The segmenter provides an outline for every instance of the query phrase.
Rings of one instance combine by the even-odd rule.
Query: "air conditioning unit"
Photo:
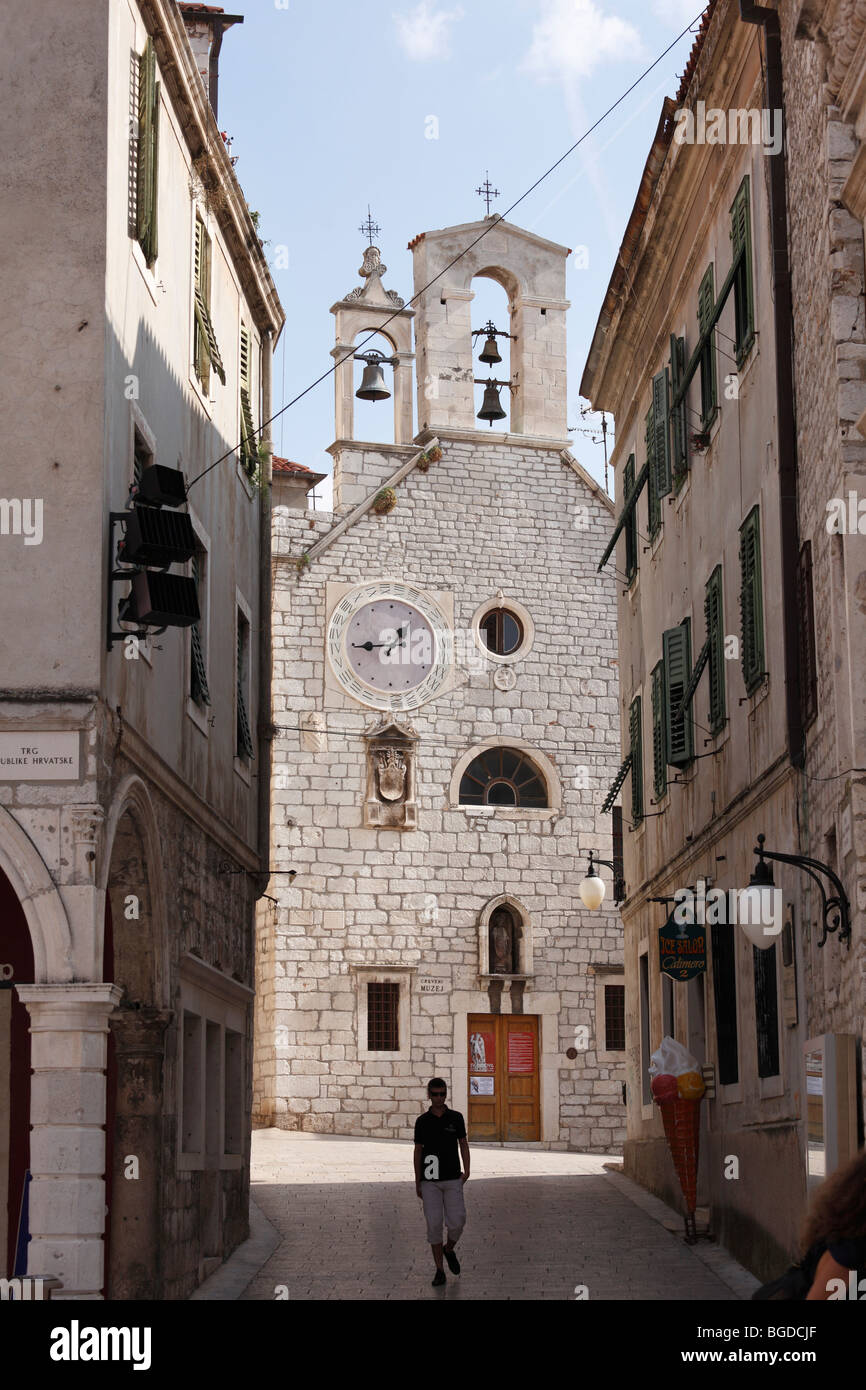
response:
[[[129,513],[125,534],[118,549],[118,558],[122,563],[164,567],[189,560],[195,552],[196,542],[191,519],[186,513],[142,506]]]
[[[135,497],[136,502],[141,502],[153,507],[167,506],[177,508],[187,501],[186,487],[182,471],[161,465],[151,465],[143,468]]]
[[[200,619],[196,585],[193,579],[166,573],[147,571],[133,575],[132,588],[126,600],[121,617],[122,621],[162,627],[186,627],[197,623]]]

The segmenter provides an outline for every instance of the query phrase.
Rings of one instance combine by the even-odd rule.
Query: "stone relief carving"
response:
[[[367,827],[384,827],[402,829],[416,828],[417,812],[415,797],[415,747],[418,737],[413,729],[386,718],[366,731],[367,749],[367,768],[364,822]]]

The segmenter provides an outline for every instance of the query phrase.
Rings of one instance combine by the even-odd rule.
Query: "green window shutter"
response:
[[[648,530],[650,541],[654,540],[661,528],[661,507],[660,500],[657,490],[657,475],[655,461],[655,445],[656,435],[653,409],[651,408],[646,417],[645,426],[645,440],[648,475]]]
[[[668,374],[667,369],[663,369],[653,377],[652,388],[652,401],[654,436],[654,447],[653,456],[656,476],[655,493],[658,499],[668,495],[671,489],[671,461]]]
[[[741,659],[744,681],[747,693],[751,694],[760,684],[765,673],[764,635],[763,622],[759,509],[756,505],[751,511],[740,529],[741,592],[740,597],[741,623]]]
[[[616,777],[609,790],[602,807],[602,813],[606,813],[611,810],[626,777],[632,765],[632,755],[631,751],[621,765]]]
[[[738,367],[742,366],[754,342],[754,313],[752,267],[750,213],[749,176],[745,175],[731,208],[731,227],[732,259],[737,266],[734,287],[735,321],[735,353]]]
[[[665,739],[664,696],[664,661],[659,661],[652,671],[652,717],[654,792],[656,800],[662,799],[667,790],[667,765]]]
[[[630,493],[627,488],[622,510],[597,568],[599,573],[612,554],[621,531],[629,524],[633,523],[635,532],[635,546],[637,533],[635,507],[641,491],[648,479],[649,473],[649,466],[645,464],[638,475]]]
[[[691,671],[690,634],[688,621],[663,633],[663,657],[665,684],[665,729],[667,760],[669,764],[678,767],[686,766],[693,759],[693,728],[691,712],[687,709],[679,713],[686,692]]]
[[[210,312],[211,281],[211,241],[200,218],[196,217],[194,280],[194,305],[195,327],[194,359],[197,373],[205,391],[209,385],[209,366],[213,368],[224,385],[226,380],[226,374],[217,343]]]
[[[239,625],[237,644],[237,749],[238,755],[251,759],[253,755],[253,745],[248,716],[244,691],[244,663],[243,634]]]
[[[679,491],[688,472],[688,452],[687,407],[685,397],[671,412],[672,438],[672,484],[675,491]],[[685,375],[686,366],[685,345],[684,337],[670,336],[670,374],[672,394],[676,392]]]
[[[148,38],[144,51],[139,60],[138,117],[138,139],[136,177],[136,234],[148,266],[153,265],[157,255],[157,207],[159,118],[160,86],[156,79],[156,62],[152,39]]]
[[[717,409],[717,390],[714,334],[710,333],[700,363],[701,403],[701,427],[703,431],[709,429],[715,417]],[[705,332],[712,317],[715,306],[713,265],[710,264],[700,284],[698,295],[698,322],[701,335]]]
[[[207,705],[211,704],[207,677],[202,638],[201,621],[191,626],[190,630],[191,650],[190,691],[191,698],[197,703]],[[197,596],[200,592],[201,573],[200,569],[199,552],[194,552],[192,559],[192,577],[195,583]],[[203,611],[201,602],[199,602],[199,612]]]
[[[630,583],[638,570],[638,552],[637,537],[636,508],[632,506],[624,527],[626,559],[625,567],[626,579]],[[633,493],[635,484],[635,458],[632,453],[627,460],[623,475],[626,499]]]
[[[709,645],[709,672],[710,700],[708,718],[710,731],[714,736],[725,725],[726,713],[724,634],[722,572],[721,566],[717,566],[710,576],[705,591],[705,610],[707,641]]]
[[[251,365],[252,341],[250,331],[242,322],[240,340],[240,418],[242,439],[240,451],[242,464],[247,474],[254,474],[258,465],[258,456],[252,405],[251,383],[252,379]]]
[[[642,821],[644,813],[643,802],[641,700],[639,695],[631,704],[629,720],[631,786],[632,794],[632,822],[635,826]]]

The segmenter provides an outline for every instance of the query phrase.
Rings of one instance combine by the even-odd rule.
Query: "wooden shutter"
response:
[[[237,648],[237,748],[238,756],[253,758],[253,745],[245,697],[245,672],[244,625],[239,621],[238,625]]]
[[[701,408],[701,430],[708,430],[717,411],[717,394],[714,333],[710,332],[700,360]],[[714,297],[714,275],[712,262],[702,278],[698,293],[698,324],[702,336],[707,331],[712,319],[715,306]]]
[[[196,326],[194,356],[197,374],[206,391],[209,384],[209,365],[213,368],[224,385],[227,378],[216,339],[210,312],[211,282],[211,241],[200,218],[196,217],[195,231],[194,308]]]
[[[630,583],[638,569],[638,558],[636,508],[631,506],[625,525],[625,573],[627,579]],[[626,463],[623,474],[625,495],[628,499],[634,490],[635,480],[635,456],[631,454]]]
[[[731,237],[733,262],[737,265],[734,287],[735,321],[735,354],[738,367],[742,365],[754,341],[754,319],[750,217],[749,176],[745,175],[731,209]]]
[[[817,674],[815,641],[814,606],[811,549],[811,543],[808,539],[803,544],[798,558],[797,577],[798,605],[798,644],[799,650],[801,718],[804,727],[808,726],[817,715]]]
[[[602,805],[602,812],[605,813],[611,810],[614,802],[632,765],[632,753],[630,752],[626,759],[622,763]],[[464,801],[463,790],[461,785],[460,802],[462,805]]]
[[[632,703],[630,710],[629,724],[630,738],[630,758],[632,801],[632,822],[635,826],[642,821],[644,813],[643,804],[641,699],[639,695]]]
[[[157,206],[159,114],[160,88],[156,78],[156,61],[152,40],[149,36],[139,62],[138,118],[139,131],[138,136],[136,178],[136,233],[148,266],[153,265],[157,255]]]
[[[665,631],[663,635],[663,658],[665,689],[665,730],[667,762],[673,766],[683,767],[693,759],[693,729],[691,712],[688,708],[679,714],[691,672],[689,623],[685,622],[678,627]]]
[[[258,465],[258,457],[252,408],[252,336],[246,325],[242,323],[240,337],[240,423],[242,436],[240,453],[243,466],[249,474],[255,473]]]
[[[660,501],[657,491],[657,475],[655,459],[655,445],[656,437],[653,407],[646,416],[645,425],[645,441],[648,476],[648,530],[650,541],[655,538],[661,526],[661,508]]]
[[[656,800],[662,799],[667,790],[667,775],[665,709],[664,700],[664,662],[660,661],[653,669],[651,678],[652,684],[652,729],[653,751],[654,791]]]
[[[753,946],[753,961],[755,1010],[758,1074],[761,1078],[779,1075],[780,1056],[776,955],[776,947],[774,942],[771,948],[763,950]]]
[[[622,530],[634,517],[635,534],[636,536],[636,517],[634,513],[641,490],[647,482],[649,474],[649,465],[645,464],[636,478],[632,491],[626,493],[622,510],[609,540],[597,567],[597,571],[601,571],[613,552],[618,538]]]
[[[622,808],[618,806],[611,806],[612,826],[612,851],[614,900],[619,904],[625,897],[623,846],[623,827]]]
[[[731,924],[711,924],[713,989],[714,997],[717,1052],[718,1085],[736,1084],[738,1080],[738,1038],[737,1015],[735,929]]]
[[[709,645],[709,674],[710,698],[708,720],[711,733],[716,734],[724,725],[726,718],[724,635],[722,567],[717,566],[710,576],[705,591],[705,614],[707,638]]]
[[[740,530],[741,591],[740,596],[741,622],[741,659],[744,682],[748,693],[752,693],[762,681],[765,671],[759,509],[756,505],[750,513]]]
[[[653,377],[652,388],[652,407],[654,434],[653,459],[655,470],[655,495],[659,500],[671,492],[671,466],[668,371],[664,368]]]
[[[190,627],[191,654],[190,673],[190,696],[196,703],[210,705],[210,699],[200,621]],[[192,577],[195,583],[197,599],[200,593],[201,573],[201,564],[198,550],[192,556]],[[200,599],[198,603],[199,613],[204,612]]]
[[[682,485],[688,472],[688,456],[687,404],[685,396],[671,412],[672,438],[672,486],[677,492]],[[685,375],[686,365],[684,337],[670,336],[670,376],[672,396],[677,390]]]

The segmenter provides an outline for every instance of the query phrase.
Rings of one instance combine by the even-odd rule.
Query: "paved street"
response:
[[[434,1266],[412,1177],[412,1143],[288,1133],[273,1129],[253,1133],[252,1198],[283,1239],[240,1295],[246,1299],[274,1299],[277,1286],[285,1284],[290,1300],[477,1299],[509,1300],[574,1299],[576,1285],[587,1285],[589,1300],[729,1300],[747,1296],[754,1281],[712,1244],[701,1245],[699,1256],[649,1214],[671,1213],[620,1176],[604,1171],[604,1156],[472,1146],[472,1175],[465,1189],[468,1221],[457,1251],[463,1268],[459,1278],[448,1274],[445,1288],[431,1288]]]

